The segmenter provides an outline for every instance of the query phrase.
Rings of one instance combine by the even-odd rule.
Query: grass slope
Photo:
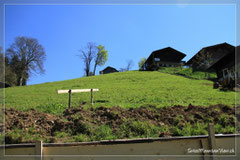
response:
[[[59,114],[68,107],[68,94],[57,94],[57,89],[71,89],[99,88],[99,92],[94,92],[95,107],[101,106],[105,106],[109,107],[114,106],[118,106],[126,108],[134,107],[138,107],[149,104],[159,107],[178,105],[182,105],[186,106],[190,104],[196,105],[207,106],[214,104],[219,104],[234,105],[235,101],[235,93],[231,91],[224,92],[217,89],[213,89],[213,81],[191,79],[180,76],[155,71],[151,72],[129,71],[127,72],[115,73],[90,77],[81,78],[63,81],[40,84],[27,86],[6,88],[5,93],[5,103],[6,107],[13,107],[20,110],[27,110],[31,108],[35,108],[41,111],[45,112]],[[90,105],[90,93],[74,93],[72,96],[72,106],[78,106],[82,103],[87,102],[87,105]]]
[[[217,76],[215,72],[207,72],[195,71],[194,73],[191,67],[190,68],[174,67],[161,67],[158,71],[163,73],[167,73],[172,74],[184,76],[192,79],[212,79],[217,78]]]

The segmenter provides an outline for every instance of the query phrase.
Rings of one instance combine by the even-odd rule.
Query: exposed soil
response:
[[[183,125],[186,123],[190,123],[192,124],[196,122],[203,123],[209,123],[209,119],[210,120],[215,123],[222,123],[220,118],[222,114],[230,115],[235,116],[235,108],[230,107],[225,105],[217,105],[206,107],[198,106],[194,106],[190,104],[190,105],[186,107],[182,106],[176,106],[164,108],[156,108],[153,106],[148,106],[137,108],[123,109],[125,108],[115,107],[109,108],[103,107],[84,109],[84,107],[82,106],[75,108],[65,110],[61,116],[52,115],[45,113],[40,112],[36,110],[32,109],[26,112],[16,110],[12,108],[6,109],[5,114],[5,132],[7,133],[12,131],[17,128],[26,131],[33,126],[35,131],[45,137],[54,137],[54,133],[58,131],[62,132],[67,130],[73,132],[70,134],[74,135],[79,133],[88,134],[89,131],[85,129],[86,125],[87,124],[91,126],[109,125],[114,133],[118,130],[121,124],[125,121],[132,120],[146,121],[154,125],[159,126],[164,126]],[[230,120],[226,121],[224,125],[231,126],[235,126],[235,119],[230,117]],[[6,137],[6,143],[17,143],[10,137]],[[171,133],[162,133],[158,136],[171,136]]]

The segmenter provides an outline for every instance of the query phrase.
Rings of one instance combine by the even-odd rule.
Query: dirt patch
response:
[[[35,131],[43,137],[48,137],[55,139],[55,132],[63,132],[68,131],[70,135],[84,134],[88,136],[92,132],[91,128],[103,125],[108,125],[112,130],[116,134],[122,124],[127,121],[138,121],[147,122],[155,126],[183,126],[187,123],[191,124],[198,123],[207,123],[211,122],[218,123],[223,123],[228,126],[235,126],[235,120],[228,117],[228,120],[224,120],[220,115],[225,115],[229,116],[234,117],[235,113],[235,109],[231,107],[224,105],[217,105],[206,107],[198,106],[194,106],[190,104],[190,105],[186,107],[182,106],[176,106],[165,108],[157,108],[153,106],[143,106],[139,108],[134,108],[126,109],[118,107],[113,107],[109,108],[103,107],[84,109],[83,106],[76,108],[69,109],[65,110],[61,116],[56,116],[45,113],[42,113],[36,110],[32,109],[26,112],[16,110],[12,108],[6,109],[5,114],[5,129],[6,133],[10,133],[15,129],[19,129],[27,132],[30,128],[34,128]],[[171,136],[171,133],[162,131],[158,136]],[[11,137],[7,137],[6,143],[11,143],[16,142],[11,139]]]
[[[36,131],[40,131],[45,133],[44,134],[50,135],[48,134],[52,132],[51,131],[52,127],[55,125],[55,121],[61,118],[48,114],[39,112],[39,111],[32,109],[30,111],[26,112],[19,111],[15,109],[11,108],[10,109],[6,109],[5,114],[5,122],[6,132],[10,130],[12,130],[16,128],[26,130],[29,128],[34,127]]]

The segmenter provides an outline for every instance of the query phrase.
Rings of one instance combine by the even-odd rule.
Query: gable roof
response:
[[[234,65],[235,63],[235,52],[233,52],[235,51],[231,52],[225,55],[217,61],[211,65],[208,69],[212,69],[213,67],[213,69],[221,67],[219,68],[221,68],[225,66],[227,64],[233,63],[231,64]]]
[[[107,70],[113,70],[117,72],[119,71],[114,68],[109,66],[102,70],[103,72]]]
[[[213,53],[212,58],[216,59],[220,59],[227,54],[231,52],[235,49],[235,47],[225,42],[223,43],[222,43],[206,47],[203,48],[199,51],[188,61],[187,62],[186,64],[188,65],[192,63],[195,58],[196,60],[197,55],[201,54],[199,53],[207,54],[205,53],[209,52]],[[223,50],[228,51],[224,53],[222,52],[216,52],[219,50]]]
[[[165,48],[153,51],[148,58],[145,63],[149,63],[152,59],[157,57],[158,58],[162,59],[164,61],[169,62],[167,61],[172,62],[179,62],[187,55],[177,50],[170,47],[167,47]]]

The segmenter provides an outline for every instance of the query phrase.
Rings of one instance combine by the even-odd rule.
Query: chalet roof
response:
[[[162,58],[160,59],[165,59],[165,61],[173,62],[178,61],[178,62],[182,60],[182,59],[187,55],[177,50],[170,47],[167,47],[165,48],[153,51],[148,58],[145,63],[149,63],[147,62],[151,61],[152,58],[157,57]]]
[[[225,55],[220,59],[210,66],[208,69],[213,69],[211,68],[215,69],[217,67],[221,66],[221,67],[225,64],[231,63],[229,62],[233,60],[234,60],[235,56],[235,52],[233,52],[235,51],[231,52]]]
[[[233,51],[235,47],[225,42],[223,43],[222,43],[206,47],[203,48],[198,52],[186,63],[187,65],[191,64],[194,59],[196,59],[196,56],[201,53],[205,53],[204,54],[208,52],[212,52],[213,54],[213,58],[217,58],[219,59],[228,53],[232,52]],[[224,50],[228,50],[229,51],[225,53],[221,53],[216,51],[220,49]]]
[[[237,58],[237,63],[240,63],[240,46],[235,47],[235,51],[234,49],[233,51],[228,53],[222,57],[222,58],[217,61],[212,65],[208,68],[211,69],[221,65],[224,63],[226,63],[226,61],[233,60],[231,59]]]
[[[119,71],[114,68],[109,66],[107,67],[101,71],[105,71],[110,69],[118,72]]]

